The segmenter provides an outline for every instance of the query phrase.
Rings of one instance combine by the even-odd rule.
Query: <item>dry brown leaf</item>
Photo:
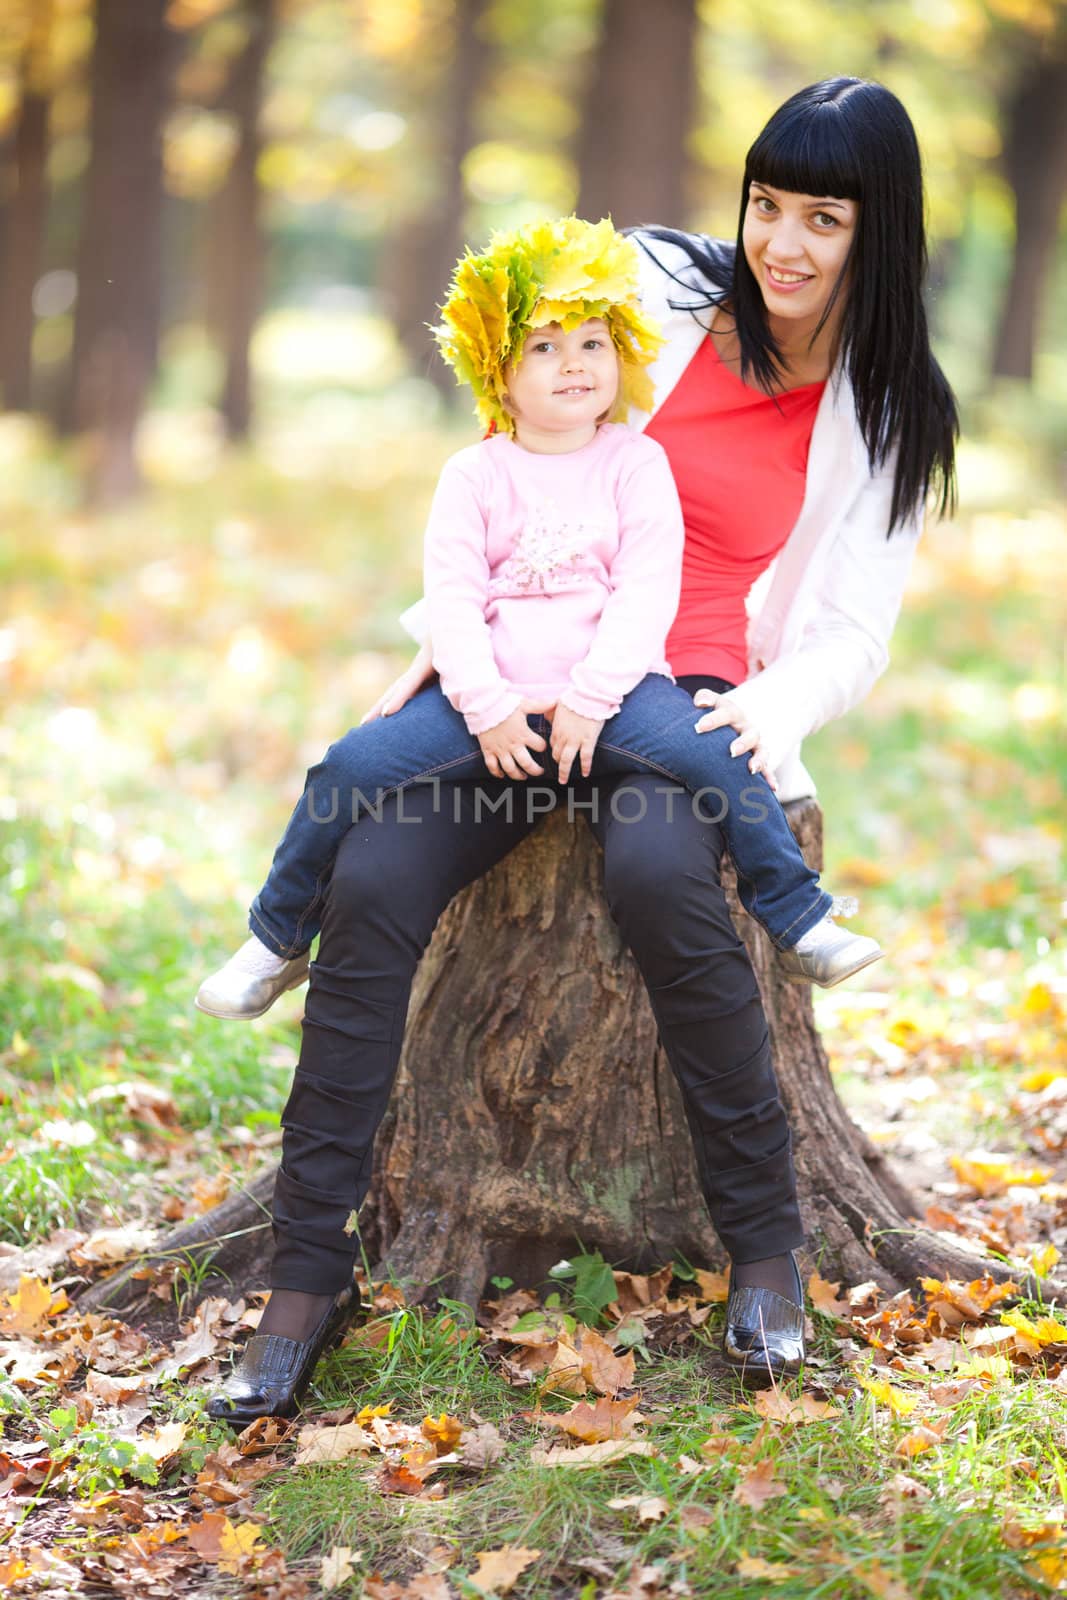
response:
[[[860,1581],[877,1600],[913,1600],[912,1591],[878,1562],[872,1560],[849,1568],[852,1576]]]
[[[357,1453],[368,1452],[375,1448],[376,1442],[373,1436],[358,1423],[351,1422],[334,1427],[321,1428],[312,1424],[302,1428],[298,1436],[298,1447],[293,1464],[298,1466],[339,1462]]]
[[[714,1273],[695,1268],[695,1276],[699,1298],[713,1303],[725,1302],[728,1298],[729,1286],[728,1273]]]
[[[225,1312],[229,1311],[229,1302],[223,1297],[209,1297],[200,1303],[191,1322],[186,1324],[186,1337],[174,1344],[171,1354],[152,1369],[157,1382],[176,1377],[184,1370],[190,1370],[217,1354],[227,1340],[219,1325]]]
[[[658,1304],[665,1299],[673,1276],[673,1261],[669,1263],[654,1274],[643,1276],[620,1271],[613,1271],[617,1294],[612,1306],[617,1309],[616,1314],[620,1318]]]
[[[223,1529],[231,1524],[222,1512],[209,1512],[198,1522],[189,1524],[185,1531],[185,1537],[189,1545],[193,1547],[205,1562],[214,1563],[219,1559],[220,1543]]]
[[[835,1317],[847,1317],[851,1311],[850,1301],[839,1298],[840,1283],[826,1281],[814,1270],[809,1277],[807,1289],[813,1305],[819,1311]]]
[[[551,1348],[552,1352],[543,1384],[546,1390],[581,1395],[587,1389],[587,1381],[583,1369],[583,1360],[576,1349],[566,1340],[560,1337]],[[530,1355],[535,1352],[523,1352]]]
[[[610,1440],[599,1443],[569,1447],[562,1446],[538,1447],[531,1451],[528,1459],[533,1465],[589,1468],[604,1465],[627,1455],[657,1456],[659,1452],[657,1447],[646,1441],[620,1440]]]
[[[678,1521],[684,1529],[691,1533],[700,1533],[716,1520],[715,1515],[708,1507],[692,1503],[683,1507],[679,1513]]]
[[[840,1410],[828,1402],[820,1401],[805,1393],[794,1399],[775,1388],[758,1391],[749,1404],[751,1409],[769,1421],[797,1424],[811,1423],[840,1415]]]
[[[360,1558],[362,1552],[354,1550],[350,1547],[336,1545],[322,1558],[319,1575],[319,1585],[327,1592],[349,1581],[355,1575],[353,1563]]]
[[[655,1522],[667,1515],[670,1509],[668,1501],[662,1497],[654,1496],[631,1495],[614,1498],[608,1502],[609,1508],[619,1510],[637,1508],[639,1522]]]
[[[622,1355],[617,1355],[610,1344],[594,1329],[586,1327],[581,1330],[580,1350],[582,1374],[590,1386],[600,1394],[615,1395],[620,1389],[632,1387],[635,1371],[635,1355],[631,1349]]]
[[[775,1477],[775,1464],[772,1459],[766,1458],[753,1466],[743,1475],[734,1489],[732,1499],[754,1509],[759,1509],[769,1500],[787,1493],[787,1486]]]
[[[492,1423],[483,1422],[473,1429],[465,1429],[459,1453],[459,1458],[462,1465],[473,1468],[484,1468],[493,1464],[503,1454],[505,1447],[504,1441],[498,1430]]]
[[[198,1178],[192,1187],[192,1195],[198,1211],[202,1213],[209,1211],[226,1200],[231,1188],[231,1176],[227,1173],[221,1172],[209,1177],[205,1175]]]
[[[157,1464],[161,1465],[176,1455],[184,1441],[189,1426],[181,1421],[163,1424],[149,1433],[137,1436],[137,1447],[149,1455]]]
[[[107,1405],[121,1405],[134,1395],[143,1392],[148,1384],[148,1377],[128,1375],[112,1376],[91,1369],[86,1375],[85,1386],[87,1393],[95,1400]]]
[[[507,1593],[524,1570],[540,1557],[542,1551],[518,1546],[505,1546],[494,1550],[474,1552],[479,1562],[477,1569],[469,1575],[470,1580],[487,1594]]]
[[[126,1113],[133,1119],[158,1128],[171,1128],[179,1126],[180,1118],[178,1108],[171,1094],[163,1087],[141,1080],[131,1080],[122,1082],[101,1084],[89,1092],[87,1098],[90,1104],[121,1100]]]
[[[289,1438],[293,1430],[294,1424],[278,1417],[268,1416],[260,1416],[236,1437],[235,1446],[242,1456],[250,1456],[274,1450]]]
[[[738,1575],[742,1577],[762,1579],[771,1582],[781,1582],[795,1575],[796,1569],[783,1563],[768,1562],[762,1558],[743,1555],[736,1564],[734,1569]]]
[[[940,1444],[949,1420],[948,1416],[937,1419],[931,1418],[912,1429],[896,1443],[894,1453],[898,1455],[910,1458]]]
[[[425,1478],[402,1463],[387,1463],[379,1473],[378,1482],[381,1492],[385,1494],[416,1496],[422,1495],[426,1489]]]
[[[126,1262],[151,1251],[156,1239],[156,1232],[135,1224],[129,1224],[123,1227],[103,1228],[96,1230],[80,1244],[70,1250],[70,1260],[79,1267],[116,1264]]]
[[[620,1400],[611,1400],[601,1395],[592,1407],[587,1401],[580,1401],[564,1414],[540,1413],[539,1419],[542,1423],[557,1428],[586,1443],[619,1438],[631,1434],[637,1420],[633,1414],[639,1402],[639,1395]]]
[[[48,1278],[56,1267],[65,1262],[71,1250],[85,1239],[86,1233],[68,1229],[58,1229],[46,1240],[19,1248],[5,1241],[0,1241],[0,1292],[9,1293],[17,1288],[22,1275]]]

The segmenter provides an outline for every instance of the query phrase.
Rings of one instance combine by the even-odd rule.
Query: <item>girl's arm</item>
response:
[[[438,482],[427,523],[424,547],[424,579],[433,666],[438,670],[445,695],[466,720],[469,731],[476,735],[506,720],[520,705],[521,697],[501,674],[495,660],[486,613],[490,570],[486,550],[486,513],[469,466],[453,459],[446,463]]]
[[[619,489],[620,541],[610,572],[612,591],[605,604],[591,645],[583,660],[571,670],[569,685],[560,698],[560,704],[585,717],[604,721],[616,713],[624,697],[664,656],[666,637],[676,613],[679,601],[684,527],[680,503],[665,451],[651,440],[641,440],[645,448]]]

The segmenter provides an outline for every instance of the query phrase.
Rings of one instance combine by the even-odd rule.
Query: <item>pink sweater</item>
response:
[[[446,695],[474,735],[498,725],[527,697],[549,705],[559,702],[583,716],[603,721],[617,713],[624,696],[650,671],[671,676],[663,646],[678,606],[684,533],[681,509],[665,451],[658,443],[619,424],[602,424],[591,442],[575,452],[557,455],[533,454],[502,433],[455,453],[442,469],[426,529],[424,571],[433,660]]]

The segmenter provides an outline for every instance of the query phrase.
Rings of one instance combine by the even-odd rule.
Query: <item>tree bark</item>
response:
[[[63,422],[90,437],[89,486],[92,497],[113,502],[137,490],[140,482],[134,447],[135,432],[156,363],[160,319],[161,237],[163,207],[162,133],[176,51],[175,38],[165,25],[166,0],[95,0],[96,33],[91,68],[90,157],[78,254],[78,284],[70,392]]]
[[[30,409],[32,384],[33,292],[41,267],[48,205],[47,161],[48,147],[49,93],[46,79],[52,10],[49,0],[40,0],[22,58],[20,103],[12,143],[13,186],[6,212],[3,248],[2,291],[0,295],[0,387],[6,409],[25,411]]]
[[[243,17],[247,31],[246,42],[234,62],[222,107],[235,117],[239,138],[227,177],[210,208],[210,239],[212,319],[226,365],[220,405],[228,438],[235,441],[249,437],[252,409],[249,350],[262,298],[265,246],[262,224],[262,194],[257,172],[262,145],[260,126],[264,74],[275,32],[275,0],[244,0]]]
[[[577,213],[593,221],[610,214],[617,227],[657,222],[683,226],[687,215],[687,140],[691,127],[696,84],[695,53],[698,23],[695,0],[662,0],[651,6],[644,0],[604,0],[601,30],[588,85],[577,149],[580,184]]]
[[[1008,110],[1003,165],[1015,202],[1015,236],[1012,268],[997,332],[993,362],[993,375],[1032,380],[1037,327],[1045,288],[1055,251],[1061,213],[1067,193],[1067,26],[1062,26],[1044,54],[1033,57],[1022,71]]]
[[[373,1268],[405,1283],[412,1302],[447,1296],[475,1306],[496,1274],[535,1286],[556,1261],[594,1247],[616,1268],[645,1272],[674,1259],[705,1267],[725,1264],[702,1197],[681,1097],[661,1047],[642,983],[609,915],[601,887],[601,856],[589,833],[557,813],[490,873],[457,897],[442,918],[417,975],[396,1088],[376,1142],[373,1184],[358,1217],[363,1248]],[[851,1121],[835,1090],[814,1020],[810,989],[781,980],[768,939],[741,909],[726,870],[731,909],[753,960],[766,1006],[781,1090],[790,1117],[810,1266],[850,1284],[874,1279],[892,1292],[926,1274],[971,1280],[985,1271],[1004,1281],[1011,1270],[925,1228],[886,1159]],[[245,1193],[163,1239],[160,1250],[198,1255],[208,1250],[238,1290],[265,1285],[270,1238],[264,1219],[274,1173],[268,1170]],[[821,812],[813,800],[786,807],[808,863],[821,864]],[[126,1305],[142,1288],[128,1273],[96,1285],[80,1303]],[[1049,1281],[1028,1291],[1049,1298],[1065,1286]]]
[[[465,243],[465,196],[461,164],[473,144],[476,112],[491,55],[484,31],[488,0],[455,0],[454,35],[449,67],[441,82],[438,100],[427,118],[437,136],[432,143],[440,153],[440,178],[430,203],[398,228],[383,254],[380,288],[400,342],[419,374],[428,377],[449,396],[455,391],[455,379],[440,358],[426,325],[435,322],[451,273]]]

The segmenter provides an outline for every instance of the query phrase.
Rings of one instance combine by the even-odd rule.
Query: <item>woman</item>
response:
[[[737,245],[653,227],[634,231],[646,261],[641,300],[667,338],[652,369],[656,409],[629,418],[667,450],[686,518],[682,603],[667,646],[674,675],[705,709],[698,728],[735,727],[739,750],[761,749],[784,801],[815,792],[799,757],[801,739],[859,702],[882,671],[928,496],[943,514],[954,498],[955,400],[930,351],[921,291],[926,262],[921,165],[913,128],[900,102],[880,85],[842,77],[801,90],[774,115],[747,155]],[[209,1409],[238,1423],[292,1406],[323,1351],[353,1313],[351,1216],[369,1189],[373,1137],[391,1091],[414,970],[440,913],[455,893],[502,858],[534,824],[494,811],[473,826],[473,795],[460,786],[440,804],[429,789],[405,794],[403,813],[423,825],[400,828],[395,805],[380,822],[351,829],[336,861],[307,1003],[300,1063],[283,1118],[285,1137],[275,1196],[273,1290],[258,1333]],[[641,821],[618,824],[605,795],[598,809],[608,903],[643,975],[666,1052],[679,1081],[709,1212],[732,1261],[723,1352],[748,1380],[796,1372],[804,1357],[802,1287],[793,1251],[803,1243],[787,1121],[778,1096],[758,986],[728,914],[718,878],[722,831],[662,794],[659,779],[628,776],[649,802]],[[430,674],[427,646],[369,715],[396,711]],[[777,556],[776,565],[746,638],[746,596]]]

